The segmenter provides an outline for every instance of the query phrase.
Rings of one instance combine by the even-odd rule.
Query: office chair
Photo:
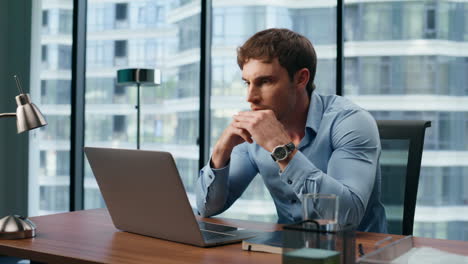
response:
[[[380,136],[382,148],[382,153],[380,159],[382,178],[382,201],[385,207],[387,217],[389,234],[413,235],[413,230],[416,201],[420,172],[424,138],[426,128],[431,126],[431,121],[415,120],[377,120],[377,124]]]

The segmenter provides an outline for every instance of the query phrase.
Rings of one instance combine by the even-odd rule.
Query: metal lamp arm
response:
[[[0,118],[7,117],[16,117],[16,113],[0,113]]]

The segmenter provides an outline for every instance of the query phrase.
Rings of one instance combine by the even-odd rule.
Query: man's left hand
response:
[[[277,119],[273,111],[271,110],[259,110],[257,111],[248,111],[240,112],[233,117],[234,121],[233,125],[238,128],[247,130],[251,135],[254,141],[266,150],[272,152],[275,147],[279,145],[283,145],[292,141],[282,124]]]

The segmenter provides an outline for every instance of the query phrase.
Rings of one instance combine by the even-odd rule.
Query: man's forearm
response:
[[[216,144],[212,154],[210,164],[212,168],[217,169],[222,168],[226,166],[230,158],[231,152],[232,154],[232,149],[228,149],[224,148],[221,146],[219,146],[219,142],[218,144]]]

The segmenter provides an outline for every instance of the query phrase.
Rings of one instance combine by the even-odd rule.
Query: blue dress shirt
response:
[[[379,135],[375,120],[368,112],[343,97],[333,95],[324,97],[314,92],[311,97],[304,137],[298,146],[298,150],[283,172],[272,159],[270,153],[255,143],[244,143],[234,147],[228,166],[218,169],[212,169],[208,163],[201,171],[196,186],[197,206],[200,214],[205,217],[221,213],[230,207],[240,196],[255,176],[260,174],[274,201],[278,216],[278,223],[292,223],[302,220],[302,194],[314,192],[339,195],[339,224],[350,223],[358,226],[359,231],[387,233],[386,218],[384,208],[380,200],[381,190],[381,178],[379,160],[381,149]]]

